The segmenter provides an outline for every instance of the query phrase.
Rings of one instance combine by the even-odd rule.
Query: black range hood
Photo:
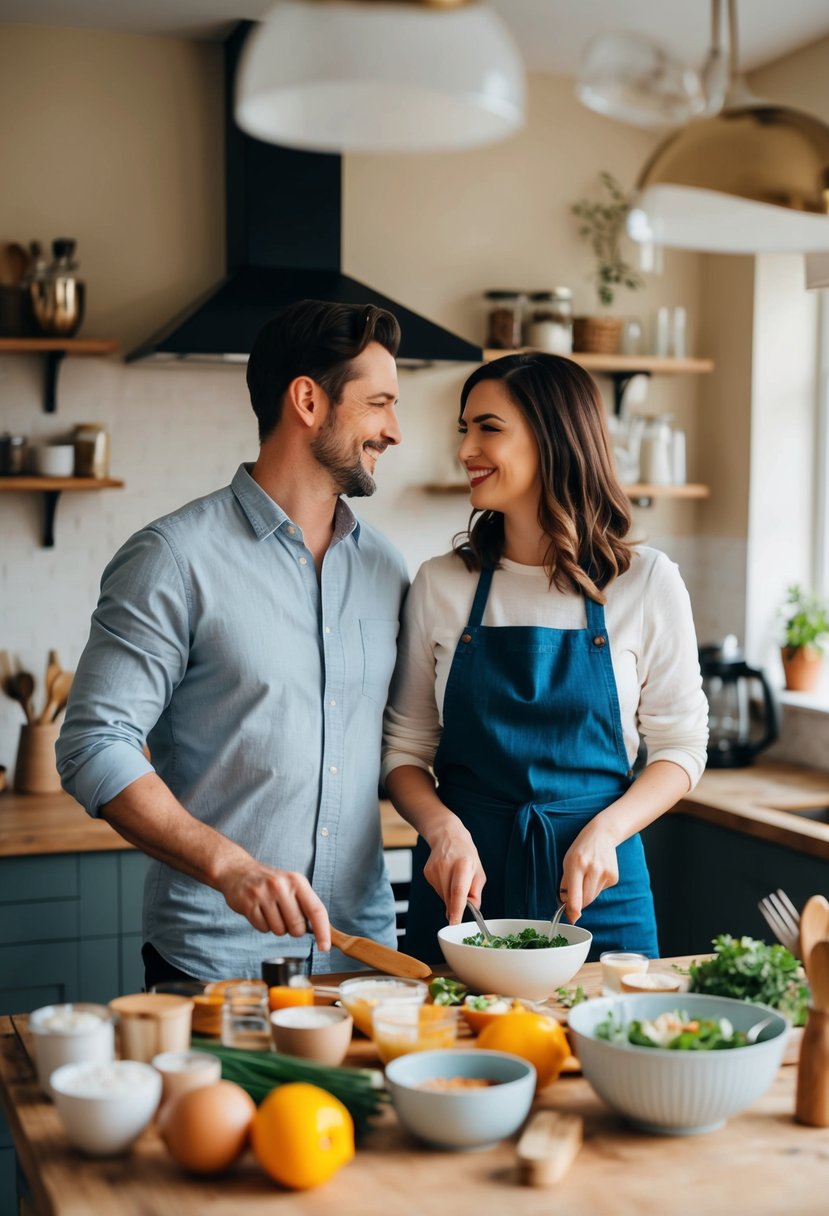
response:
[[[341,272],[342,157],[278,147],[247,137],[233,120],[233,82],[239,51],[252,23],[240,23],[225,45],[226,258],[229,271],[222,281],[127,356],[127,361],[205,360],[246,361],[258,331],[281,307],[305,298],[374,305],[393,312],[401,324],[402,338],[399,359],[404,362],[481,362],[483,350]]]

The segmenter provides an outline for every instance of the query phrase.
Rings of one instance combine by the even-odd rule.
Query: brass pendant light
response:
[[[829,127],[814,116],[754,97],[739,75],[736,0],[728,0],[730,78],[721,107],[713,116],[694,119],[660,145],[640,172],[627,227],[634,240],[701,251],[745,253],[829,251]],[[721,0],[712,0],[712,58],[718,49]]]

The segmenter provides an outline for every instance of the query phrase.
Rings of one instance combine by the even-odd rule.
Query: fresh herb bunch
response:
[[[571,1008],[583,1002],[587,999],[584,989],[580,984],[575,989],[569,989],[564,986],[557,988],[557,997],[560,1004],[565,1008]]]
[[[693,962],[688,969],[690,991],[766,1004],[780,1011],[797,1027],[805,1024],[811,995],[802,965],[789,950],[780,944],[769,945],[746,936],[736,939],[725,933],[713,939],[715,958],[701,962]]]
[[[599,178],[606,197],[598,200],[583,199],[572,206],[572,212],[579,221],[579,235],[590,243],[596,265],[594,279],[600,305],[609,306],[613,303],[616,290],[622,286],[632,290],[643,286],[643,278],[624,258],[621,247],[621,240],[625,232],[626,219],[630,209],[629,201],[618,181],[609,173],[601,171]]]
[[[249,1051],[228,1047],[194,1036],[194,1046],[220,1058],[223,1079],[233,1081],[246,1091],[258,1105],[274,1087],[287,1082],[305,1082],[319,1087],[334,1095],[347,1107],[355,1122],[355,1129],[359,1135],[367,1129],[369,1119],[377,1113],[382,1103],[388,1100],[388,1095],[382,1086],[381,1074],[372,1070],[330,1066],[277,1053]]]
[[[537,949],[564,946],[569,944],[568,939],[560,934],[551,939],[540,933],[534,927],[528,927],[516,934],[511,934],[504,936],[496,936],[486,939],[479,933],[463,939],[464,944],[488,948],[505,949]]]
[[[787,591],[787,598],[781,610],[784,618],[784,645],[790,656],[796,651],[807,646],[823,654],[823,646],[829,634],[829,604],[819,596],[805,592],[799,584],[792,584]]]

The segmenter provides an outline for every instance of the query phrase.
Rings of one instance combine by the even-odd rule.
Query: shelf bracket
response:
[[[55,413],[57,404],[57,384],[59,368],[65,355],[65,351],[48,351],[45,356],[44,375],[44,385],[43,408],[45,413]]]
[[[621,417],[622,413],[625,393],[632,379],[637,376],[642,375],[650,377],[651,371],[636,370],[634,371],[618,371],[605,373],[610,377],[613,383],[614,395],[613,408],[616,417]]]
[[[42,543],[42,548],[54,548],[54,526],[57,507],[61,492],[57,490],[45,490],[44,495],[44,509]]]

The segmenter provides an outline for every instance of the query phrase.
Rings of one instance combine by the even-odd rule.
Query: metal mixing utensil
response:
[[[551,920],[548,932],[548,937],[551,941],[556,934],[560,920],[566,906],[564,902],[559,904],[559,905]]]
[[[482,916],[480,911],[477,906],[473,904],[470,900],[467,900],[467,907],[471,913],[480,932],[486,941],[492,940],[493,936]]]

